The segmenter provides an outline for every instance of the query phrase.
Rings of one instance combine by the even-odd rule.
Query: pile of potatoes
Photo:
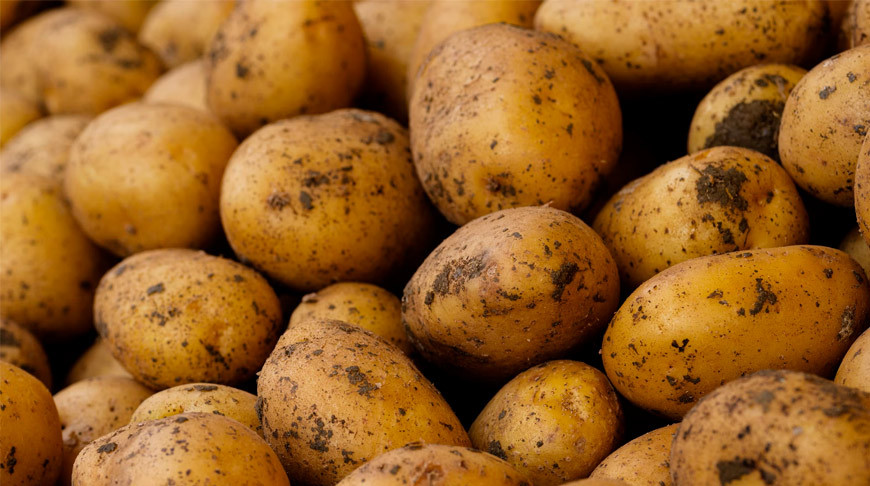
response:
[[[870,0],[661,0],[653,2],[605,0],[110,0],[2,1],[0,13],[0,485],[473,485],[524,486],[869,485],[870,472]]]

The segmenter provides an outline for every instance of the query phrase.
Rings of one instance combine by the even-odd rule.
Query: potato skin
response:
[[[193,250],[169,249],[142,252],[124,260],[107,273],[100,282],[94,304],[96,328],[109,345],[113,355],[139,381],[156,390],[191,382],[234,384],[252,378],[274,346],[281,328],[280,302],[266,280],[254,271],[238,263]]]
[[[856,215],[860,230],[865,241],[870,246],[870,135],[866,135],[859,153],[855,171],[855,184],[854,188],[855,196],[855,207]]]
[[[363,463],[382,453],[415,441],[461,446],[471,446],[464,428],[439,393],[404,354],[369,331],[340,321],[308,320],[287,330],[261,370],[258,381],[261,420],[267,440],[277,453],[292,481],[315,485],[334,484]]]
[[[245,391],[222,385],[207,383],[194,383],[173,387],[159,392],[144,400],[132,414],[129,423],[134,423],[160,419],[187,412],[198,412],[209,413],[228,417],[246,425],[258,434],[262,435],[262,427],[256,411],[257,397]]]
[[[430,484],[482,486],[492,485],[509,486],[532,486],[523,474],[504,461],[490,454],[469,448],[435,444],[427,444],[416,442],[379,455],[369,462],[361,466],[339,482],[337,486],[400,486],[411,484],[424,478],[429,478]]]
[[[837,384],[859,389],[870,394],[870,332],[865,330],[852,345],[847,352],[842,361],[834,379]]]
[[[222,25],[209,47],[206,60],[208,102],[211,109],[238,135],[244,136],[269,123],[299,115],[324,113],[350,105],[362,84],[365,74],[365,49],[362,31],[350,2],[303,0],[291,2],[276,2],[268,0],[250,0],[240,4]]]
[[[620,480],[616,480],[607,478],[589,478],[565,483],[561,486],[631,486],[630,484]]]
[[[632,440],[610,454],[592,471],[589,478],[617,480],[633,486],[671,486],[672,482],[670,474],[669,463],[671,444],[680,424],[673,424],[656,429]]]
[[[23,129],[5,145],[0,153],[0,169],[4,172],[26,172],[53,179],[57,184],[62,185],[71,147],[76,137],[81,133],[92,118],[87,115],[54,115],[35,121]]]
[[[47,356],[41,344],[33,334],[13,321],[6,319],[0,318],[0,360],[13,365],[29,373],[41,381],[47,389],[51,389],[52,383],[51,370]]]
[[[842,37],[841,46],[841,50],[847,50],[865,44],[870,43],[870,1],[866,0],[850,0],[849,7],[843,20],[841,26],[841,33]]]
[[[92,346],[83,353],[73,365],[68,374],[65,382],[67,386],[79,381],[91,378],[107,376],[132,378],[131,374],[112,356],[111,351],[107,343],[102,339],[98,337]]]
[[[40,118],[42,114],[37,104],[29,100],[25,97],[10,89],[0,88],[0,120],[0,147],[4,147],[9,141],[29,123]]]
[[[480,216],[505,208],[549,203],[556,208],[576,212],[588,204],[596,187],[617,161],[622,141],[621,114],[615,91],[604,73],[583,53],[555,35],[530,31],[502,24],[474,28],[452,36],[432,52],[421,69],[410,102],[411,145],[418,175],[429,197],[449,221],[460,225]],[[458,84],[457,79],[470,80]]]
[[[619,268],[623,283],[633,288],[666,268],[692,258],[734,251],[785,246],[806,243],[809,238],[809,218],[797,190],[786,171],[768,157],[749,149],[723,146],[705,150],[662,165],[646,176],[631,182],[610,199],[595,218],[593,227],[607,245]]]
[[[444,369],[467,378],[495,382],[505,380],[538,363],[559,357],[599,333],[619,304],[619,279],[615,263],[600,238],[578,218],[568,213],[547,207],[528,207],[504,210],[482,217],[462,227],[440,244],[422,264],[407,285],[403,297],[403,315],[409,339],[427,360]]]
[[[235,0],[199,0],[195,1],[181,0],[163,0],[152,9],[144,21],[137,37],[141,43],[155,52],[167,67],[174,68],[197,59],[203,56],[222,23],[227,19],[237,3]]]
[[[813,375],[792,371],[774,371],[766,370],[727,384],[713,392],[688,413],[682,422],[672,445],[670,463],[674,484],[724,484],[728,483],[782,485],[838,485],[870,483],[870,394],[838,385]]]
[[[614,449],[621,439],[624,427],[624,421],[618,397],[604,374],[593,367],[577,361],[559,360],[541,364],[518,375],[500,389],[483,410],[468,431],[474,447],[500,457],[528,476],[536,486],[556,486],[568,481],[585,477]]]
[[[239,422],[219,415],[192,412],[151,421],[130,424],[91,443],[80,454],[75,464],[72,484],[76,486],[104,486],[122,484],[153,486],[169,484],[226,484],[250,486],[289,486],[289,482],[274,451],[254,432]]]
[[[150,103],[164,103],[188,106],[209,113],[206,97],[205,65],[203,60],[195,60],[177,67],[169,71],[155,81],[148,90],[143,97],[143,101]],[[193,5],[193,2],[185,2]]]
[[[138,32],[152,9],[158,4],[158,0],[68,0],[68,3],[77,7],[91,10],[102,13],[116,21],[129,31],[134,33]],[[195,3],[200,3],[200,0]]]
[[[859,265],[844,253],[834,249],[820,246],[792,246],[696,258],[674,266],[647,281],[628,297],[607,328],[602,347],[604,367],[615,388],[627,399],[646,409],[670,418],[680,418],[702,397],[721,385],[752,372],[768,368],[791,369],[825,375],[832,373],[851,344],[870,322],[870,288]]]

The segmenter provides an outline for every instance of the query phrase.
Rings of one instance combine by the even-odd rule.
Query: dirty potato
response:
[[[866,0],[852,0],[848,3],[849,7],[843,19],[841,26],[841,46],[842,50],[850,49],[870,42],[870,1]],[[848,2],[837,2],[843,4]]]
[[[0,147],[4,147],[9,141],[29,123],[40,118],[42,114],[38,105],[34,102],[16,92],[11,89],[4,88],[0,88]]]
[[[98,337],[94,343],[79,357],[73,365],[68,374],[65,382],[67,386],[79,381],[91,378],[104,376],[127,377],[133,377],[112,355],[109,347],[104,340]]]
[[[870,331],[865,331],[852,345],[847,352],[841,363],[834,380],[838,384],[859,389],[864,391],[870,393]]]
[[[857,219],[860,230],[866,243],[870,246],[870,135],[866,135],[859,153],[855,171],[855,184],[854,188],[855,196],[854,200]]]
[[[51,389],[52,383],[51,370],[47,356],[41,344],[33,334],[23,327],[8,319],[0,318],[0,360],[13,365],[29,373],[41,381],[47,389]]]
[[[54,115],[35,121],[23,129],[5,145],[0,153],[0,170],[7,172],[26,172],[53,179],[57,184],[62,185],[71,147],[75,139],[92,119],[87,115]]]
[[[670,474],[669,463],[671,444],[680,424],[674,424],[656,429],[632,440],[610,454],[591,473],[590,478],[601,479],[619,480],[633,486],[671,486],[672,482]]]
[[[198,412],[209,413],[228,417],[246,425],[262,436],[262,427],[256,411],[257,397],[245,391],[222,385],[207,383],[193,383],[174,387],[159,392],[144,400],[133,413],[130,419],[130,423],[134,423],[160,419],[187,412]]]
[[[839,249],[847,253],[862,266],[866,275],[870,276],[870,244],[864,240],[857,226],[849,232],[840,244]]]
[[[237,3],[236,0],[163,0],[153,8],[145,19],[138,36],[139,41],[158,55],[167,67],[174,68],[197,59],[203,56],[222,23],[227,19]]]
[[[143,101],[150,103],[166,103],[186,106],[203,111],[209,112],[206,97],[206,86],[204,60],[195,60],[177,67],[169,71],[155,81],[148,90],[143,97]]]

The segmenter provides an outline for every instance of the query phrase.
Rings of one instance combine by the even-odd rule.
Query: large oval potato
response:
[[[865,242],[870,246],[870,135],[866,135],[858,156],[855,172],[855,184],[854,188],[855,198],[854,202],[857,220]]]
[[[210,413],[228,417],[246,425],[262,436],[262,427],[257,412],[257,397],[245,391],[222,385],[207,383],[193,383],[178,386],[163,390],[151,396],[142,402],[131,416],[130,423],[134,423],[160,419],[183,413],[194,412]]]
[[[801,370],[824,376],[834,371],[848,348],[870,321],[870,289],[860,266],[846,254],[835,249],[817,246],[793,246],[695,258],[670,268],[647,281],[628,297],[607,328],[602,347],[603,365],[614,386],[627,399],[646,409],[671,418],[680,418],[701,398],[723,384],[753,372],[768,368]]]
[[[39,106],[34,102],[19,94],[11,89],[4,88],[0,88],[0,147],[5,147],[6,143],[10,140],[28,124],[42,116]]]
[[[844,357],[836,374],[834,381],[838,384],[855,388],[870,393],[870,331],[865,331],[859,337],[851,346]]]
[[[159,55],[164,64],[170,69],[192,61],[203,56],[222,23],[227,19],[235,7],[237,0],[163,0],[153,8],[145,19],[138,36],[139,41]]]
[[[195,60],[172,69],[156,80],[147,91],[143,97],[143,101],[151,103],[166,103],[186,106],[203,111],[209,112],[206,97],[206,91],[205,68],[203,60]]]
[[[669,459],[672,442],[680,424],[673,424],[656,429],[632,440],[610,454],[592,471],[589,478],[618,480],[632,486],[672,486],[669,464]]]
[[[0,318],[0,360],[13,365],[29,373],[41,381],[47,389],[51,389],[52,383],[51,370],[47,356],[40,342],[28,330],[8,319]]]
[[[69,372],[66,379],[66,385],[68,386],[76,382],[91,378],[106,376],[125,377],[133,377],[112,355],[111,351],[107,343],[102,339],[98,337],[94,343],[76,360]]]
[[[53,179],[58,184],[62,186],[71,147],[75,139],[92,119],[87,115],[55,115],[33,122],[23,129],[5,145],[0,153],[0,170],[11,172],[26,172]]]

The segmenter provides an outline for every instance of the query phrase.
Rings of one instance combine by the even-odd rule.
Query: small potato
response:
[[[855,171],[855,184],[854,188],[855,196],[855,207],[858,224],[861,232],[866,243],[870,246],[870,135],[866,135],[859,153]]]
[[[203,56],[222,23],[227,19],[235,7],[237,0],[163,0],[151,10],[144,22],[138,36],[140,42],[158,54],[165,65],[170,68],[174,68]]]
[[[158,4],[158,0],[67,0],[68,3],[77,7],[99,12],[111,18],[119,23],[130,32],[134,33],[138,32],[149,14],[149,11]],[[193,4],[199,3],[203,0],[196,0]]]
[[[825,485],[870,485],[870,394],[838,385],[813,375],[792,371],[774,371],[766,370],[722,386],[703,400],[686,415],[678,430],[671,449],[670,464],[674,485],[787,485],[792,486]]]
[[[841,363],[834,380],[838,384],[859,389],[870,394],[870,331],[865,331],[852,345],[847,352]]]
[[[866,241],[862,237],[858,227],[854,227],[841,242],[839,249],[850,255],[853,259],[859,263],[864,270],[865,275],[870,275],[870,244]]]
[[[782,117],[778,142],[781,162],[796,184],[814,196],[828,203],[846,207],[853,206],[855,201],[854,191],[856,164],[862,144],[870,128],[870,45],[864,45],[839,54],[819,64],[807,73],[793,89],[786,102]]]
[[[52,383],[51,370],[47,356],[40,342],[26,329],[20,326],[11,320],[0,318],[0,360],[18,367],[36,377],[44,384],[46,388],[51,389]]]
[[[174,387],[159,392],[142,402],[131,416],[130,423],[134,423],[160,419],[183,413],[192,412],[210,413],[228,417],[245,425],[262,436],[262,426],[257,414],[257,397],[244,391],[226,386],[207,383],[194,383]]]
[[[870,43],[870,0],[852,0],[848,3],[849,7],[841,25],[841,33],[842,37],[841,46],[842,50],[847,50],[865,44]]]
[[[37,104],[29,100],[25,97],[10,89],[4,88],[0,88],[0,147],[4,147],[24,126],[41,117],[42,113]]]
[[[89,444],[80,454],[74,466],[73,485],[79,486],[142,485],[162,485],[171,484],[204,485],[285,486],[290,484],[274,451],[255,433],[239,422],[222,416],[195,412],[168,417],[163,419],[130,424]]]
[[[63,462],[63,470],[58,485],[67,486],[71,484],[73,465],[80,451],[91,442],[128,424],[133,413],[142,401],[152,395],[152,391],[130,378],[114,377],[100,377],[77,382],[54,395],[54,401],[57,407],[63,432],[64,455]]]
[[[113,354],[136,379],[155,390],[192,382],[235,384],[253,377],[273,348],[281,328],[280,302],[266,280],[254,271],[236,262],[192,250],[166,249],[139,253],[122,261],[102,278],[94,302],[95,324],[101,336],[109,345]]]
[[[497,485],[502,486],[532,486],[523,474],[504,461],[478,450],[461,447],[416,442],[382,454],[355,470],[339,482],[337,486],[403,486],[411,484],[424,484],[483,486]]]
[[[536,486],[556,486],[568,481],[586,477],[620,442],[624,427],[623,415],[617,395],[604,374],[591,366],[575,361],[562,360],[543,363],[518,375],[501,388],[486,406],[471,426],[469,433],[473,446],[503,459],[528,476]]]
[[[55,115],[33,122],[22,130],[5,145],[0,153],[0,170],[7,172],[26,172],[53,179],[57,184],[62,185],[69,158],[70,149],[75,139],[92,119],[87,115]]]
[[[112,356],[110,348],[104,340],[97,338],[93,345],[75,362],[67,376],[66,385],[68,386],[76,382],[91,378],[100,377],[127,377],[132,378],[131,374]]]
[[[671,486],[672,482],[669,468],[669,458],[672,441],[680,424],[673,424],[652,431],[634,439],[608,455],[595,469],[591,474],[589,478],[615,480],[624,481],[626,485],[637,486]]]
[[[289,328],[311,319],[323,319],[338,320],[359,326],[383,338],[406,354],[410,354],[413,348],[408,339],[402,323],[401,304],[397,297],[385,289],[366,283],[344,282],[331,285],[314,293],[306,295],[290,317]]]
[[[35,486],[54,485],[61,472],[63,454],[60,422],[57,409],[49,391],[39,380],[23,370],[0,360],[0,431],[0,439],[0,485]]]
[[[144,95],[143,101],[149,103],[165,103],[186,106],[203,111],[209,112],[206,97],[206,85],[204,60],[195,60],[177,67],[169,71],[155,81]]]
[[[369,331],[340,321],[309,320],[287,330],[261,370],[257,384],[261,418],[266,439],[278,454],[292,482],[319,486],[332,485],[361,465],[378,455],[414,441],[460,446],[471,446],[465,430],[446,402],[435,388],[400,351]]]

